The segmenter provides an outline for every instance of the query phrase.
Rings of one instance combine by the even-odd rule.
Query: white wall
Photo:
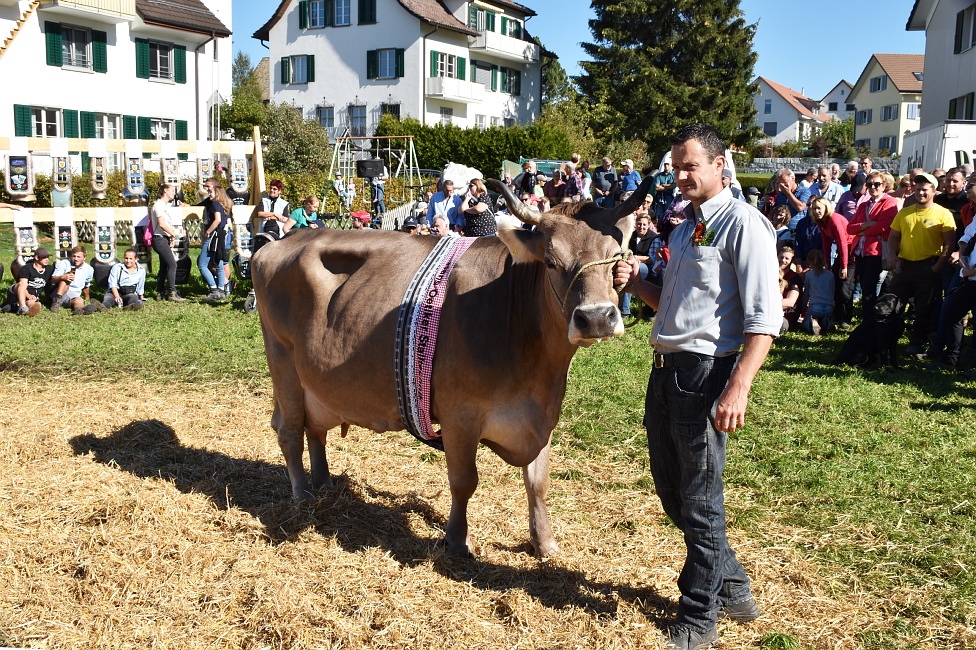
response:
[[[846,111],[846,103],[853,103],[850,97],[851,88],[845,84],[840,84],[833,89],[822,101],[821,110],[822,114],[839,120],[843,120],[853,115],[855,111]],[[837,111],[828,111],[830,102],[837,102]]]
[[[762,131],[765,122],[777,122],[777,134],[771,137],[773,144],[781,144],[788,140],[796,140],[800,137],[798,111],[784,98],[760,79],[760,92],[753,96],[757,113],[754,121]],[[765,100],[772,100],[771,113],[764,113]]]
[[[948,118],[949,100],[976,91],[976,48],[971,48],[953,55],[956,17],[957,13],[972,5],[974,0],[942,0],[937,3],[933,17],[926,26],[925,71],[922,98],[922,114],[919,128],[923,129],[936,124],[940,124]]]

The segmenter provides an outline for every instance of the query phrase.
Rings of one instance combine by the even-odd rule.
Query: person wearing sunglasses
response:
[[[867,178],[865,185],[869,199],[858,206],[854,216],[847,227],[848,234],[854,236],[853,251],[856,273],[861,278],[862,296],[864,313],[867,313],[877,300],[879,287],[881,283],[887,242],[891,224],[899,209],[897,198],[886,193],[886,186],[880,172],[872,172]]]

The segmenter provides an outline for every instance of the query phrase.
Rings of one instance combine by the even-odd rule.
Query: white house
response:
[[[850,98],[850,94],[853,88],[852,84],[842,79],[837,85],[828,92],[820,102],[821,110],[821,115],[826,115],[828,119],[844,120],[853,115],[855,111],[855,107]]]
[[[231,0],[0,0],[0,35],[6,37],[0,50],[0,76],[6,89],[0,102],[0,135],[21,136],[156,139],[207,139],[213,135],[211,108],[230,98],[232,55],[230,39]]]
[[[908,31],[926,31],[925,58],[926,66],[938,74],[933,73],[926,78],[922,95],[922,114],[919,128],[924,129],[951,120],[974,121],[974,106],[976,95],[976,3],[972,0],[916,0],[906,27]]]
[[[338,135],[349,127],[351,135],[369,135],[384,112],[403,117],[411,116],[427,124],[442,122],[465,127],[508,126],[533,122],[541,110],[541,74],[544,51],[530,39],[525,24],[536,12],[520,4],[506,0],[464,2],[455,0],[282,0],[273,16],[253,36],[269,43],[271,101],[292,104],[308,119],[315,119]]]
[[[757,113],[755,122],[775,145],[788,141],[808,140],[828,118],[821,110],[821,102],[809,98],[798,92],[760,76],[757,80],[760,90],[753,96]]]
[[[877,151],[886,150],[892,154],[900,154],[905,135],[918,129],[920,124],[920,107],[925,59],[921,54],[880,54],[873,54],[855,84],[850,96],[856,107],[854,139],[854,147],[868,147]]]

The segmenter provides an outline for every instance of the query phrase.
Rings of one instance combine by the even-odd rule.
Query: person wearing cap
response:
[[[732,170],[725,168],[722,174],[722,182],[724,187],[730,189],[733,197],[744,202],[747,202],[745,197],[742,193],[740,188],[732,183],[733,177]]]
[[[369,230],[371,217],[368,211],[363,210],[351,213],[353,229],[360,230]]]
[[[746,197],[746,201],[753,207],[758,209],[758,203],[761,193],[755,186],[751,186],[747,188],[745,193]]]
[[[904,302],[913,297],[916,311],[907,352],[916,355],[923,354],[928,345],[928,337],[933,327],[933,317],[941,302],[942,287],[940,277],[955,246],[955,223],[951,213],[934,202],[938,181],[931,174],[923,173],[914,177],[916,204],[899,211],[892,223],[888,243],[888,270],[894,274],[889,290]]]
[[[459,228],[463,226],[463,218],[459,213],[459,209],[462,203],[462,197],[454,193],[454,183],[450,180],[444,180],[442,186],[442,190],[433,195],[429,201],[426,219],[427,223],[433,223],[433,218],[438,215],[445,216],[448,220],[451,226]]]
[[[642,181],[640,173],[635,170],[633,160],[627,159],[622,162],[622,172],[620,177],[621,189],[621,201],[626,201],[633,192],[635,191]]]
[[[41,296],[49,290],[54,270],[53,266],[49,266],[50,254],[46,248],[40,247],[35,250],[34,258],[29,262],[23,265],[18,272],[18,281],[8,288],[6,300],[2,307],[2,311],[6,313],[15,312],[22,315],[35,316],[41,309]]]
[[[403,223],[401,230],[408,234],[415,235],[419,234],[419,222],[413,215],[406,217]]]
[[[653,201],[655,213],[655,221],[660,220],[674,199],[676,184],[670,161],[665,161],[662,166],[662,170],[655,175],[653,188],[654,190]]]
[[[283,188],[283,181],[274,178],[269,184],[267,196],[261,198],[261,207],[258,213],[260,219],[259,232],[271,232],[280,237],[282,233],[282,228],[291,212],[290,203],[281,196]]]
[[[851,182],[850,189],[844,192],[840,197],[835,205],[835,210],[841,214],[850,222],[853,218],[856,212],[857,207],[867,199],[865,188],[866,176],[862,175],[856,175]]]
[[[100,301],[89,302],[88,306],[84,303],[90,300],[90,287],[94,274],[94,270],[85,260],[88,252],[84,246],[79,245],[72,248],[70,259],[60,260],[56,263],[51,281],[52,287],[52,293],[51,312],[57,312],[61,306],[72,308],[74,315],[88,314],[105,309]]]
[[[609,157],[603,157],[601,167],[598,167],[593,173],[592,192],[595,202],[600,206],[606,208],[612,208],[614,204],[613,191],[613,187],[619,180],[617,173]]]

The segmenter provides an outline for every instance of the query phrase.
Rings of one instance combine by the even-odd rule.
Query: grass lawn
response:
[[[976,641],[976,432],[973,425],[976,384],[904,359],[902,369],[862,371],[830,365],[844,338],[836,333],[816,341],[790,333],[777,341],[755,384],[745,428],[730,441],[725,490],[735,496],[728,523],[763,548],[792,548],[817,564],[828,579],[821,585],[832,597],[842,599],[854,592],[867,593],[882,613],[884,624],[857,636],[863,648],[971,647]],[[270,384],[257,315],[244,315],[241,294],[233,301],[213,306],[194,299],[183,305],[153,302],[136,314],[113,313],[82,317],[44,312],[32,319],[0,314],[0,380],[32,376],[42,382],[69,375],[96,383],[129,377],[155,385],[163,393],[176,384],[213,385],[243,380],[268,398]],[[620,338],[577,352],[556,440],[564,456],[582,463],[623,463],[638,468],[634,482],[604,484],[608,498],[639,491],[654,500],[641,421],[649,361],[649,324],[642,323]],[[12,246],[9,226],[0,227],[0,260],[9,268]],[[796,647],[788,634],[768,636],[762,647]],[[185,295],[198,298],[206,292],[197,277]],[[587,481],[581,474],[562,472],[554,478]],[[11,283],[6,270],[0,289]],[[151,279],[146,294],[156,293]]]

